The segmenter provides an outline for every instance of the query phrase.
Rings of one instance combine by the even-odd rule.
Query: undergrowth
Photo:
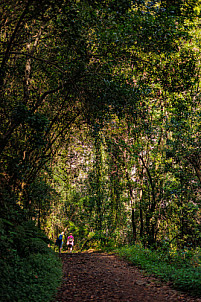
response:
[[[139,245],[128,247],[124,247],[117,250],[117,251],[121,258],[123,258],[127,260],[133,264],[141,268],[150,274],[154,275],[162,280],[162,281],[171,282],[174,287],[179,290],[185,291],[193,295],[201,296],[201,252],[200,248],[195,251],[186,250],[184,251],[168,251],[154,250],[146,249]]]
[[[61,282],[62,273],[61,262],[51,248],[48,247],[49,239],[30,221],[25,221],[19,209],[12,209],[10,206],[9,213],[6,210],[0,218],[0,264],[1,268],[0,273],[0,301],[13,302],[17,301],[18,302],[47,302],[51,300]]]

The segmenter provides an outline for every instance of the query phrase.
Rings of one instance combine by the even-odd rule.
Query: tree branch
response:
[[[12,47],[13,42],[15,39],[17,33],[24,18],[28,11],[29,6],[32,1],[33,0],[28,0],[27,4],[24,10],[21,15],[13,33],[8,44],[4,57],[1,64],[0,82],[0,86],[3,82],[3,79],[5,71],[5,66],[9,58],[9,54]]]

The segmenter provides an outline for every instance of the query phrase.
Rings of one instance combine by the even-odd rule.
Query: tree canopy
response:
[[[1,205],[8,214],[10,203],[18,205],[23,209],[25,219],[36,221],[37,225],[53,238],[59,229],[74,230],[81,243],[92,234],[104,240],[132,243],[140,240],[146,245],[160,245],[163,238],[175,246],[181,247],[185,245],[200,246],[200,184],[201,180],[200,133],[200,1],[138,1],[93,1],[37,0],[17,1],[3,1],[0,10],[1,14],[0,29],[1,36],[0,53],[0,71],[1,97],[0,110],[1,117],[0,132],[0,166]]]

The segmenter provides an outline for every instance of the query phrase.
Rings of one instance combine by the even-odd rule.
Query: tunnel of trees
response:
[[[201,165],[200,142],[201,120],[200,87],[200,1],[168,0],[154,1],[103,0],[99,1],[83,0],[20,0],[1,1],[0,40],[0,179],[1,235],[0,252],[6,262],[17,250],[20,254],[19,237],[31,230],[36,233],[33,224],[53,240],[61,230],[74,232],[77,246],[81,248],[88,238],[100,239],[101,244],[119,245],[140,242],[146,247],[160,246],[165,240],[178,249],[187,246],[195,248],[201,246],[201,210],[200,203]]]

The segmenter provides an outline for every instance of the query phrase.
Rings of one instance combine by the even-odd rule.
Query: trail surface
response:
[[[63,265],[63,280],[62,285],[59,289],[54,301],[55,302],[73,301],[76,302],[103,301],[110,302],[114,301],[137,302],[163,302],[167,301],[172,302],[201,302],[201,299],[189,297],[189,296],[176,291],[166,284],[161,283],[152,277],[145,276],[135,267],[130,265],[116,256],[103,253],[71,253],[73,254],[64,253],[61,254]]]

